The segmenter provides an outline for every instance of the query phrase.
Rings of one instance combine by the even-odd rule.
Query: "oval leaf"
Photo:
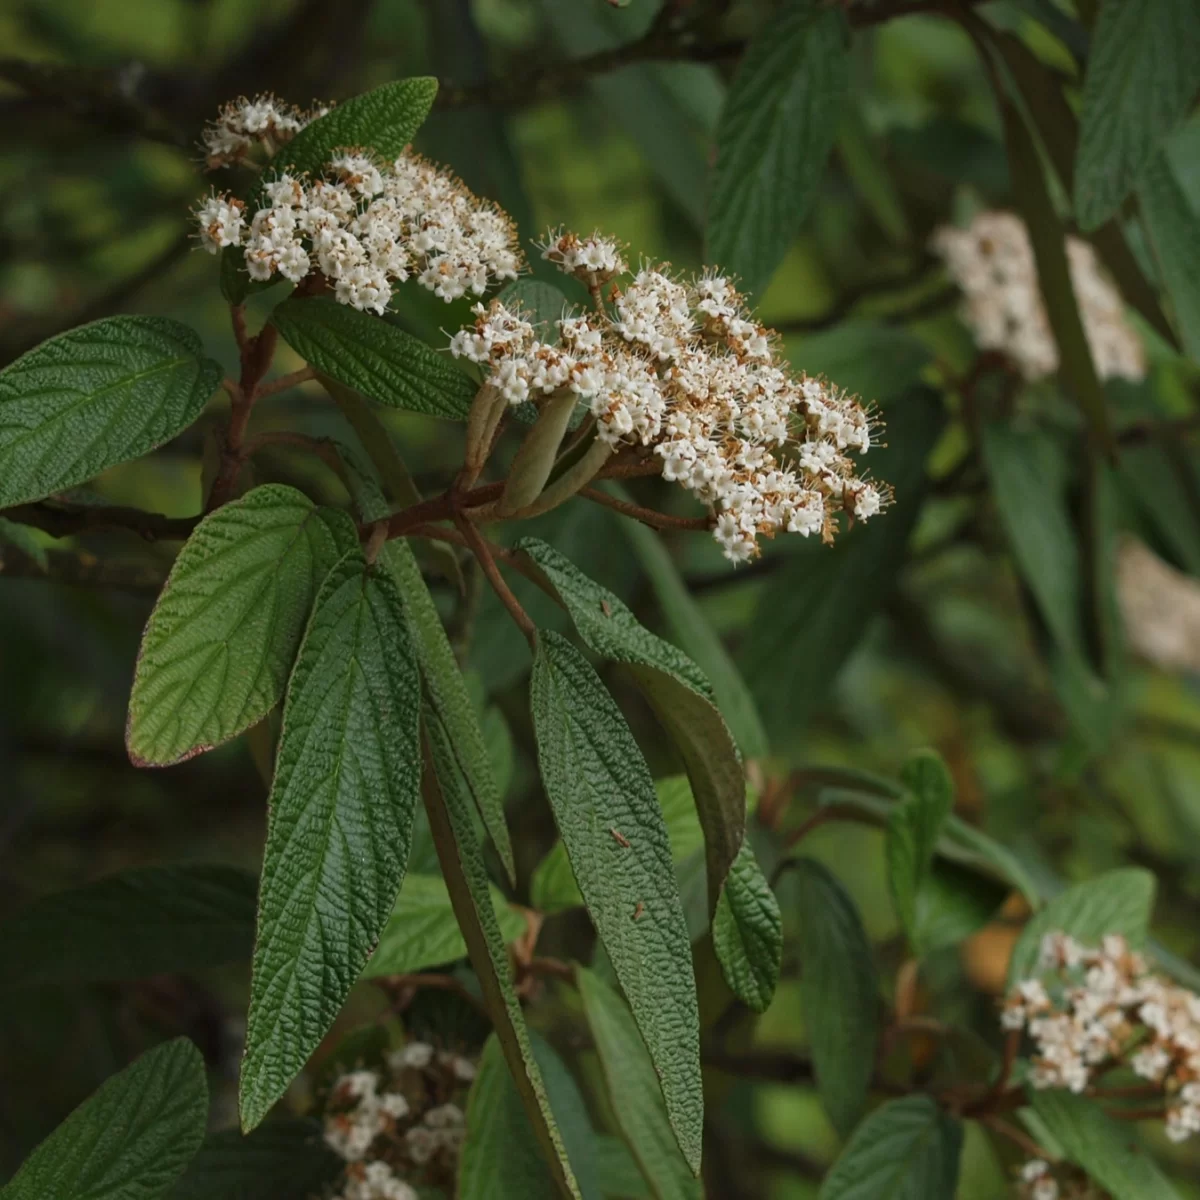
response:
[[[681,1149],[694,1172],[699,1172],[703,1118],[697,1002],[687,927],[672,864],[670,843],[648,768],[621,712],[583,656],[559,634],[539,632],[530,689],[542,781],[591,919],[609,956],[660,1079],[668,1113]]]
[[[761,1013],[769,1006],[779,979],[783,945],[782,920],[778,902],[760,868],[749,844],[744,842],[725,881],[712,922],[713,945],[725,979],[733,993],[753,1011]]]
[[[35,1150],[0,1193],[7,1200],[159,1200],[180,1175],[202,1142],[207,1116],[207,1086],[204,1062],[197,1048],[182,1037],[152,1049],[110,1079],[66,1118]]]
[[[262,719],[279,702],[317,590],[336,560],[358,543],[355,528],[345,513],[316,508],[300,491],[281,485],[265,485],[214,511],[198,525],[179,553],[143,635],[130,702],[126,740],[131,759],[138,765],[170,765],[231,739]]]
[[[220,364],[203,356],[199,336],[188,327],[163,317],[119,316],[96,321],[49,339],[0,371],[0,508],[39,499],[85,482],[110,467],[145,454],[176,436],[194,422],[223,378]]]
[[[391,914],[407,863],[420,778],[419,683],[416,658],[403,621],[401,598],[389,574],[370,568],[357,550],[345,556],[322,585],[289,685],[269,810],[240,1097],[243,1128],[252,1129],[280,1097],[330,1027]]]

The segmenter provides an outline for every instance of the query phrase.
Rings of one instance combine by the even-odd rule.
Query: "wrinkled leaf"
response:
[[[778,902],[760,868],[749,844],[744,842],[725,881],[712,922],[713,946],[727,983],[736,996],[753,1011],[763,1013],[771,1002],[780,974],[783,943],[782,920]]]

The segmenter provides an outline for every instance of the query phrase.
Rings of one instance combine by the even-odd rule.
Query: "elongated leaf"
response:
[[[801,1003],[812,1050],[816,1079],[822,1102],[834,1126],[845,1136],[856,1125],[865,1107],[879,1033],[879,984],[869,942],[855,905],[831,872],[817,861],[801,857],[792,863],[798,886]]]
[[[429,823],[451,900],[509,1070],[556,1187],[562,1194],[582,1200],[582,1191],[568,1158],[565,1142],[558,1128],[513,982],[510,963],[494,908],[486,868],[474,832],[469,810],[470,802],[445,728],[434,710],[426,708],[424,724],[426,739],[426,768],[423,778],[423,796]]]
[[[1033,1109],[1072,1162],[1084,1169],[1092,1180],[1105,1189],[1116,1200],[1178,1200],[1178,1193],[1158,1168],[1153,1159],[1139,1144],[1127,1122],[1119,1122],[1105,1114],[1097,1102],[1060,1089],[1044,1091],[1030,1089],[1029,1096]]]
[[[629,1003],[662,1084],[668,1114],[685,1157],[695,1173],[699,1170],[704,1103],[700,1078],[698,1012],[687,927],[672,866],[670,844],[649,771],[624,718],[585,658],[562,636],[543,630],[538,637],[531,683],[531,700],[542,780],[587,908]]]
[[[47,340],[0,371],[0,508],[20,504],[81,484],[110,467],[141,456],[173,438],[196,420],[222,379],[221,365],[203,356],[200,338],[187,326],[161,317],[117,316],[84,325]]]
[[[706,236],[706,260],[736,274],[749,292],[761,292],[785,255],[815,199],[837,132],[849,87],[848,31],[844,12],[809,0],[786,0],[752,41],[741,61],[728,93],[716,138],[716,160],[710,187]]]
[[[388,407],[456,420],[465,420],[478,386],[452,360],[386,321],[351,308],[329,297],[289,298],[273,309],[270,319],[286,342],[314,369]]]
[[[1155,895],[1155,880],[1151,872],[1138,868],[1123,868],[1106,872],[1098,877],[1070,887],[1045,905],[1027,924],[1014,948],[1009,964],[1008,979],[1011,984],[1034,973],[1042,939],[1046,933],[1063,931],[1085,944],[1096,945],[1105,934],[1121,934],[1135,947],[1145,943]]]
[[[342,558],[321,587],[289,686],[269,812],[240,1099],[243,1128],[253,1128],[279,1098],[331,1025],[391,914],[407,863],[420,776],[419,735],[419,684],[416,657],[404,623],[401,597],[389,573],[369,567],[358,550]]]
[[[595,653],[628,665],[633,676],[679,750],[690,780],[705,838],[710,914],[742,842],[745,825],[745,780],[735,745],[713,699],[711,687],[699,668],[681,651],[643,628],[625,604],[611,592],[592,581],[552,547],[536,539],[525,538],[514,547],[534,562],[552,593],[566,606],[580,635]]]
[[[345,514],[314,506],[304,494],[284,485],[265,485],[214,511],[197,526],[177,557],[143,635],[130,702],[126,740],[131,759],[138,765],[169,765],[231,739],[259,721],[279,702],[318,587],[336,561],[358,543],[354,525]]]
[[[72,981],[125,979],[200,969],[250,957],[257,881],[252,874],[229,866],[183,864],[176,866],[131,868],[73,889],[43,896],[0,923],[0,961],[5,962],[4,985],[24,986]]]
[[[592,1033],[620,1132],[637,1162],[655,1200],[699,1200],[704,1191],[681,1154],[664,1106],[655,1068],[628,1007],[593,971],[577,967],[576,975],[585,1014]]]
[[[101,1086],[35,1149],[14,1177],[0,1192],[4,1200],[160,1200],[181,1173],[203,1140],[207,1111],[207,1086],[202,1056],[190,1042],[181,1038],[153,1048]]]
[[[653,1200],[652,1194],[636,1162],[621,1139],[611,1135],[602,1134],[596,1136],[598,1180],[602,1195],[613,1200]]]
[[[245,1137],[238,1130],[225,1130],[208,1135],[170,1196],[170,1200],[290,1200],[324,1194],[324,1189],[335,1182],[346,1166],[323,1142],[321,1127],[316,1121],[294,1118],[268,1120]]]
[[[712,925],[713,945],[727,983],[736,996],[755,1012],[763,1012],[769,1006],[779,979],[783,945],[782,920],[778,903],[748,843],[744,843],[730,871],[719,899]]]
[[[467,782],[477,808],[511,882],[516,882],[514,856],[504,814],[502,797],[495,778],[479,718],[438,613],[407,540],[394,538],[385,545],[380,560],[391,573],[404,598],[404,618],[421,666],[423,686],[434,709],[449,733],[456,761]]]
[[[1193,359],[1200,363],[1200,218],[1190,205],[1172,169],[1167,155],[1161,151],[1146,167],[1139,182],[1138,195],[1142,213],[1163,281],[1172,300],[1184,347]]]
[[[44,573],[49,571],[49,560],[41,532],[29,526],[0,517],[0,543],[14,547],[33,561]],[[0,569],[2,569],[6,555],[0,552]]]
[[[466,957],[466,945],[457,922],[446,885],[438,876],[408,873],[405,879],[394,910],[363,973],[364,978],[411,973]],[[516,939],[525,929],[524,919],[506,905],[503,895],[493,888],[492,896],[503,940],[508,943]]]
[[[1190,0],[1103,0],[1094,30],[1085,78],[1074,195],[1075,211],[1083,229],[1093,229],[1114,214],[1161,146],[1162,138],[1184,117],[1200,86],[1200,9]]]
[[[823,1183],[819,1193],[820,1200],[953,1200],[956,1190],[963,1133],[961,1125],[940,1111],[930,1096],[916,1095],[887,1102],[862,1122]]]

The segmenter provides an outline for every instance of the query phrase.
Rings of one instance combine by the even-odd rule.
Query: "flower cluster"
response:
[[[1167,671],[1200,672],[1200,584],[1162,560],[1143,543],[1132,537],[1124,537],[1118,545],[1116,564],[1116,589],[1123,624],[1130,646],[1148,662]]]
[[[1125,1064],[1162,1094],[1166,1107],[1166,1134],[1179,1142],[1200,1131],[1200,997],[1151,972],[1143,956],[1131,951],[1122,936],[1106,936],[1098,948],[1086,948],[1064,933],[1050,933],[1042,941],[1038,975],[1018,982],[1005,1000],[1001,1022],[1009,1031],[1026,1029],[1036,1045],[1030,1082],[1035,1088],[1063,1088],[1082,1093],[1103,1071]]]
[[[1000,351],[1012,360],[1026,379],[1033,380],[1053,373],[1059,365],[1059,354],[1040,290],[1035,258],[1026,226],[1017,216],[1004,212],[983,212],[966,228],[943,227],[936,232],[931,244],[964,294],[964,317],[981,349]],[[1100,377],[1145,378],[1146,366],[1143,345],[1128,321],[1118,292],[1104,276],[1092,246],[1076,237],[1067,237],[1066,246],[1070,275],[1088,343]]]
[[[344,1187],[333,1200],[417,1200],[418,1192],[409,1179],[436,1183],[454,1179],[465,1130],[463,1109],[453,1100],[475,1076],[475,1064],[467,1058],[436,1050],[427,1043],[413,1041],[389,1055],[386,1070],[359,1069],[342,1075],[330,1089],[324,1120],[324,1140],[346,1163]]]
[[[1101,1200],[1109,1194],[1096,1188],[1082,1172],[1067,1163],[1054,1167],[1044,1160],[1035,1158],[1024,1163],[1018,1173],[1018,1195],[1024,1200]]]
[[[244,161],[257,148],[261,148],[268,157],[294,137],[306,125],[329,111],[328,106],[318,106],[306,111],[283,102],[269,94],[260,94],[252,100],[242,97],[228,103],[221,109],[216,120],[208,124],[201,134],[207,168],[213,169]]]
[[[865,521],[890,501],[889,489],[856,476],[853,456],[869,450],[873,419],[860,402],[822,379],[791,375],[777,359],[774,333],[755,322],[728,278],[710,274],[684,282],[663,265],[643,265],[624,287],[613,286],[606,301],[586,315],[563,314],[552,340],[543,340],[526,316],[496,300],[476,307],[477,321],[451,338],[451,353],[484,366],[489,383],[511,404],[573,394],[590,408],[601,443],[649,448],[661,458],[663,478],[677,482],[713,509],[714,535],[729,559],[740,563],[758,554],[757,538],[784,530],[833,540],[838,510]],[[543,255],[594,290],[627,270],[619,246],[609,238],[554,234]]]

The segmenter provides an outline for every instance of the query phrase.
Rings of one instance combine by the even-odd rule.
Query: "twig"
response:
[[[1021,1030],[1010,1030],[1005,1038],[1001,1066],[995,1081],[979,1101],[964,1108],[964,1115],[975,1116],[992,1111],[1005,1094],[1021,1042]]]
[[[709,530],[712,526],[712,518],[707,516],[691,518],[662,513],[634,504],[593,488],[582,488],[578,494],[589,500],[607,507],[656,529],[697,530]]]
[[[483,539],[478,530],[462,513],[454,513],[454,522],[463,535],[469,548],[477,559],[486,578],[532,647],[536,641],[536,627],[502,576],[487,542]]]
[[[451,992],[467,1000],[477,1009],[490,1018],[485,1005],[459,980],[452,975],[431,973],[418,973],[375,977],[371,981],[386,991],[394,993],[393,1001],[398,1010],[407,1007],[413,993],[420,990],[439,990]]]
[[[1028,1157],[1046,1160],[1053,1157],[1033,1139],[1017,1127],[999,1117],[992,1115],[986,1115],[980,1118],[981,1123],[1012,1142],[1025,1152]]]
[[[257,390],[257,395],[259,399],[281,392],[315,378],[315,372],[312,367],[306,366],[262,385]]]
[[[96,505],[58,505],[50,500],[13,507],[0,511],[0,515],[11,520],[38,528],[57,538],[103,529],[124,529],[137,534],[147,541],[162,539],[182,540],[187,538],[200,520],[198,516],[176,518],[128,507]]]

